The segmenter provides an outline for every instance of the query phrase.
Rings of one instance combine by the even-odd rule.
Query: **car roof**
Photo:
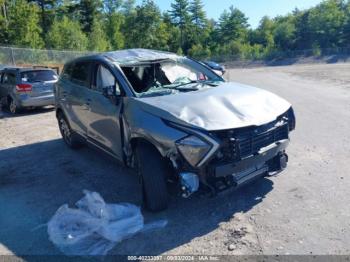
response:
[[[216,62],[212,61],[206,61],[203,63],[215,65],[220,65]]]
[[[173,53],[162,51],[153,50],[147,49],[125,49],[127,50],[122,50],[102,53],[83,57],[73,60],[73,62],[77,62],[81,61],[94,59],[99,60],[101,59],[104,60],[106,59],[119,64],[122,65],[132,64],[142,62],[155,60],[172,59],[177,59],[182,57]]]
[[[50,68],[40,67],[34,67],[36,68],[32,67],[5,67],[1,69],[0,68],[0,72],[9,71],[17,71],[21,72],[34,71],[39,71],[46,70],[55,72],[54,71],[54,70]]]

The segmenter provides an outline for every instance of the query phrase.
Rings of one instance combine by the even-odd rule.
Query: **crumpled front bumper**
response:
[[[234,163],[223,164],[210,167],[210,171],[207,178],[212,187],[220,191],[229,187],[236,186],[240,186],[249,182],[259,177],[277,173],[285,168],[289,157],[286,155],[285,151],[289,143],[289,139],[286,139],[273,144],[260,150],[257,154],[246,158]]]

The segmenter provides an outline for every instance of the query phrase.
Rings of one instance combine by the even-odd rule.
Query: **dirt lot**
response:
[[[350,64],[329,65],[295,66],[229,70],[226,76],[230,80],[254,85],[274,92],[294,103],[297,119],[297,131],[293,133],[289,151],[290,161],[288,169],[277,177],[262,179],[237,191],[211,199],[196,196],[189,200],[173,197],[168,211],[156,215],[145,213],[147,220],[162,218],[168,219],[169,225],[160,231],[138,235],[118,245],[111,254],[205,254],[209,255],[222,254],[350,254],[350,173]],[[47,109],[28,113],[15,117],[5,116],[0,122],[0,254],[14,254],[18,256],[32,254],[59,254],[58,250],[49,242],[45,227],[37,227],[47,222],[60,205],[67,203],[72,204],[82,197],[82,190],[86,189],[100,192],[108,202],[126,202],[140,203],[141,196],[138,181],[131,171],[120,167],[110,159],[87,147],[77,152],[69,149],[61,142],[53,110]],[[233,251],[227,250],[230,244]]]

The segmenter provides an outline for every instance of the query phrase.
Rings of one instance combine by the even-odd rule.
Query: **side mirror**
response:
[[[109,98],[113,96],[115,96],[115,87],[113,86],[107,86],[102,88],[102,92],[105,97]]]
[[[102,88],[102,94],[107,98],[114,104],[118,104],[120,94],[119,90],[117,90],[116,86],[107,86]]]

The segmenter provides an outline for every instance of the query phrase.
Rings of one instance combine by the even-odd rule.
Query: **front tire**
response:
[[[166,179],[166,166],[164,160],[159,153],[156,148],[149,144],[145,143],[138,143],[136,150],[137,170],[142,180],[143,194],[145,204],[147,209],[154,212],[158,212],[164,210],[168,207],[168,193]]]
[[[59,129],[61,134],[64,141],[67,146],[73,149],[77,149],[81,147],[83,145],[82,144],[71,129],[69,124],[67,120],[62,113],[58,113],[57,117],[58,121]]]

